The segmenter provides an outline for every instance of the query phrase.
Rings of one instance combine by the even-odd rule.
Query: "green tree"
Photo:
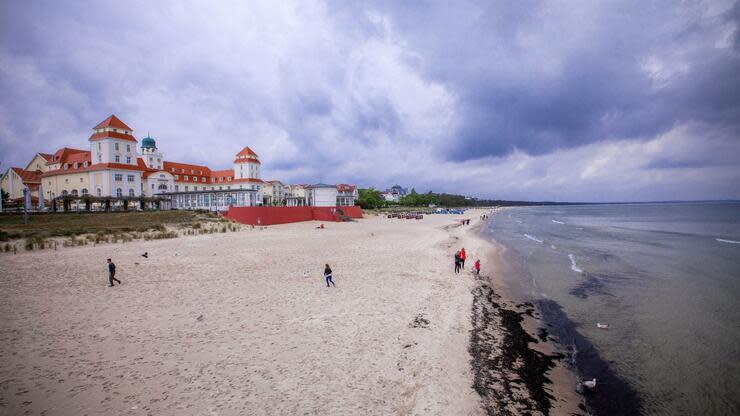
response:
[[[360,205],[364,209],[373,209],[378,208],[384,206],[384,200],[382,196],[381,192],[372,187],[368,189],[359,189],[359,196],[357,201],[357,205]]]

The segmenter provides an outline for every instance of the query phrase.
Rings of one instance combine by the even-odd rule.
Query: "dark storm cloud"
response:
[[[463,120],[454,140],[442,145],[453,160],[463,160],[490,155],[504,155],[516,149],[533,154],[544,154],[560,148],[568,148],[612,138],[646,139],[668,130],[679,123],[694,122],[725,125],[728,135],[738,136],[740,113],[740,59],[737,49],[715,48],[717,26],[728,21],[737,23],[740,7],[737,2],[726,15],[711,10],[712,3],[645,2],[641,1],[566,3],[536,1],[522,2],[426,3],[424,7],[395,2],[382,3],[380,9],[395,17],[398,29],[427,60],[423,67],[430,77],[452,85],[459,96]],[[648,65],[652,58],[666,74],[651,74]],[[670,74],[674,66],[686,67],[682,72]],[[738,33],[736,28],[733,39],[737,46]]]

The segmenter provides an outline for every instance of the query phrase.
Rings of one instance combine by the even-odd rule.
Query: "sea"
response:
[[[550,336],[559,342],[579,379],[597,381],[596,390],[584,392],[590,413],[600,415],[740,415],[740,203],[734,202],[702,203],[617,204],[522,207],[505,209],[490,217],[481,234],[503,245],[504,283],[509,296],[518,301],[531,301],[537,305]]]

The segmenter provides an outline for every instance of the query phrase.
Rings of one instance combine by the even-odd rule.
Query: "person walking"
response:
[[[464,265],[466,258],[466,252],[464,248],[462,248],[462,249],[460,252],[460,258],[461,268],[464,269]]]
[[[476,259],[474,266],[476,274],[477,275],[479,275],[480,271],[480,260],[478,259]]]
[[[460,251],[459,251],[457,252],[456,252],[454,257],[455,259],[455,272],[456,274],[459,273],[460,269]]]
[[[112,262],[111,258],[108,258],[107,260],[109,272],[109,287],[113,287],[114,286],[113,281],[117,281],[120,286],[121,282],[121,281],[115,278],[116,267],[114,263]]]
[[[324,273],[327,285],[327,287],[334,286],[336,286],[335,285],[332,279],[332,271],[328,264],[326,264],[325,267]]]

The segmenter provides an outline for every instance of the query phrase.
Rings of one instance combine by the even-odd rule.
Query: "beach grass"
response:
[[[28,224],[24,224],[23,214],[6,214],[0,215],[0,241],[7,241],[26,238],[72,237],[88,234],[95,234],[102,238],[108,234],[139,233],[150,231],[166,231],[165,226],[187,227],[200,228],[202,222],[218,222],[226,220],[216,214],[207,212],[176,210],[169,211],[148,211],[84,213],[46,213],[30,215]]]

